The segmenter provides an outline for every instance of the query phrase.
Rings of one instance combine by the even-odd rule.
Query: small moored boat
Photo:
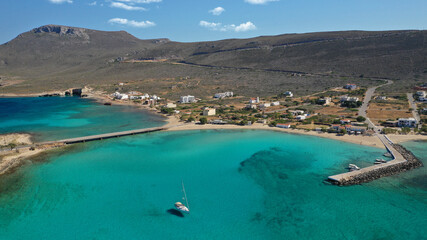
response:
[[[189,213],[190,212],[189,207],[189,206],[185,190],[184,185],[182,180],[182,190],[184,195],[183,199],[185,200],[186,205],[185,205],[182,203],[181,202],[177,202],[174,204],[176,209],[181,212],[185,213]]]
[[[376,159],[374,163],[375,164],[380,164],[388,162],[387,161],[383,159]]]
[[[189,212],[189,210],[185,205],[180,202],[177,202],[174,204],[176,209],[182,212],[187,212],[185,213]]]
[[[350,171],[359,170],[361,169],[356,165],[354,164],[349,164],[348,168]]]

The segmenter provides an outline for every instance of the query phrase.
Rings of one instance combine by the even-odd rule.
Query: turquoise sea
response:
[[[383,154],[383,150],[321,138],[288,134],[270,131],[240,130],[205,130],[203,131],[159,132],[74,145],[65,150],[55,152],[39,157],[10,175],[0,178],[0,239],[424,239],[427,234],[427,175],[425,167],[358,186],[340,187],[324,184],[323,180],[330,175],[342,172],[349,163],[366,166]],[[185,183],[191,214],[182,217],[171,214],[174,202],[182,200],[181,179]],[[427,164],[427,143],[410,142],[404,144]]]
[[[72,97],[30,97],[26,98],[0,98],[0,134],[17,132],[32,133],[36,141],[57,140],[68,138],[99,134],[104,133],[159,126],[165,124],[164,119],[147,111],[143,111],[131,106],[122,106],[118,105],[106,106],[102,105],[91,99]]]

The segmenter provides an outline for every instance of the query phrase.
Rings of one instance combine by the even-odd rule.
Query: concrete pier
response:
[[[358,184],[371,181],[377,179],[381,177],[393,175],[405,171],[422,166],[422,164],[412,153],[401,146],[396,144],[393,144],[390,139],[388,139],[386,135],[377,134],[377,135],[383,143],[388,151],[394,159],[386,163],[375,165],[358,170],[350,172],[334,175],[328,177],[328,181],[336,185],[351,185]]]
[[[61,143],[64,144],[71,144],[85,142],[99,140],[118,137],[133,135],[141,134],[145,133],[161,131],[166,129],[168,128],[162,127],[155,127],[153,128],[148,128],[132,130],[119,132],[110,133],[95,135],[88,136],[75,138],[66,139],[55,141],[51,141],[38,143],[35,145],[44,145]]]

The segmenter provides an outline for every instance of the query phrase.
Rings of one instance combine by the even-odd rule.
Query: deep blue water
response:
[[[56,140],[104,133],[159,126],[165,123],[163,118],[145,111],[140,110],[130,106],[104,106],[90,99],[71,97],[51,97],[45,98],[34,97],[30,98],[0,98],[0,134],[18,132],[23,132],[33,134],[35,141]]]

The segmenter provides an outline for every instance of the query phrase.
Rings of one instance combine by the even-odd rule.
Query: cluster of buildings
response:
[[[139,92],[136,91],[132,91],[128,93],[123,93],[117,92],[113,93],[112,96],[114,99],[123,100],[139,100],[143,101],[143,104],[148,104],[152,106],[156,105],[159,100],[161,100],[161,98],[156,95],[143,94]]]
[[[280,104],[280,102],[279,101],[269,102],[262,103],[260,104],[259,96],[255,98],[250,98],[249,103],[246,107],[248,109],[257,109],[257,104],[259,104],[258,107],[261,109],[264,109],[273,106],[279,106]]]
[[[342,130],[346,130],[347,133],[352,134],[362,134],[366,132],[367,131],[367,127],[354,125],[350,124],[345,124],[347,125],[332,125],[329,130],[329,132],[334,132],[338,133],[342,131]]]
[[[223,93],[216,93],[214,96],[214,98],[218,98],[221,99],[227,97],[233,97],[234,93],[233,95],[233,92],[225,92]]]
[[[294,116],[296,120],[300,120],[301,121],[307,119],[308,115],[309,117],[310,115],[306,113],[302,110],[292,110],[288,112],[290,113]]]

